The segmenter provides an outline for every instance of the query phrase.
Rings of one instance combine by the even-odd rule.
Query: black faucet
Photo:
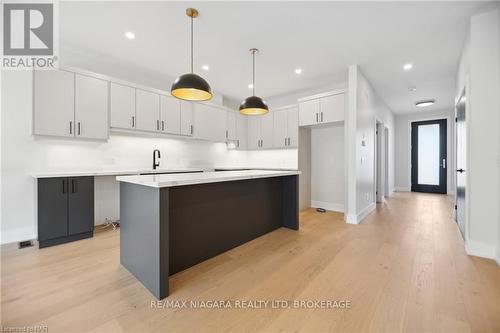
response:
[[[158,157],[158,160],[161,156],[160,151],[158,149],[154,149],[153,152],[153,170],[157,170],[156,169],[160,164],[160,162],[156,160]],[[159,154],[156,154],[157,153]]]

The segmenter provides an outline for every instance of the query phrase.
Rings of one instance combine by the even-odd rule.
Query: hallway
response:
[[[2,248],[2,321],[5,326],[30,325],[47,325],[49,332],[107,332],[171,330],[182,331],[220,332],[235,329],[251,332],[389,331],[500,332],[500,271],[495,262],[466,255],[460,234],[452,218],[452,204],[449,196],[431,194],[395,193],[360,225],[344,224],[341,214],[332,212],[322,214],[310,209],[301,213],[301,228],[299,232],[280,229],[172,276],[170,301],[215,300],[346,300],[351,302],[351,309],[295,309],[291,308],[235,309],[151,308],[152,295],[119,264],[119,232],[108,231],[98,232],[94,238],[40,250],[34,247],[22,250]]]

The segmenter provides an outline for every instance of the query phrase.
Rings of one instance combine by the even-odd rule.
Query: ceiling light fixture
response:
[[[416,103],[415,104],[416,107],[425,107],[430,106],[434,104],[435,104],[435,100],[422,100],[424,101],[420,101]]]
[[[202,65],[202,69],[206,71],[207,71],[211,68],[209,66],[205,64],[206,65]]]
[[[177,78],[172,85],[171,90],[171,94],[177,98],[184,100],[195,101],[203,101],[210,100],[212,96],[211,88],[207,81],[193,72],[193,21],[199,14],[197,10],[193,8],[186,8],[186,14],[191,20],[191,63],[190,65],[191,73],[184,74]]]
[[[404,70],[407,71],[411,70],[413,68],[413,64],[411,63],[406,63],[403,67]]]
[[[295,68],[295,74],[301,75],[300,74],[302,73],[302,69],[301,68],[297,68],[296,70]]]
[[[125,35],[125,37],[132,40],[133,39],[135,39],[135,34],[132,32],[126,32]]]
[[[252,55],[252,66],[253,70],[252,75],[252,96],[246,98],[240,105],[239,109],[241,114],[246,115],[263,115],[269,112],[269,109],[266,103],[259,97],[255,95],[255,54],[259,52],[259,50],[255,48],[252,48],[249,50]]]

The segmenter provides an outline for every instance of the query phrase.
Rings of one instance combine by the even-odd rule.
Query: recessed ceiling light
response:
[[[251,84],[248,84],[248,88],[251,89],[253,89],[253,84],[249,83]]]
[[[414,86],[410,86],[409,88],[408,86],[408,90],[411,92],[414,92],[418,89]]]
[[[407,71],[411,70],[413,68],[413,64],[411,63],[406,63],[403,67],[404,70]]]
[[[296,68],[295,71],[296,74],[301,74],[302,73],[302,69],[300,68]]]
[[[132,32],[126,32],[125,34],[126,38],[131,39],[135,39],[135,34]]]
[[[205,64],[206,65],[202,65],[202,69],[206,71],[207,71],[211,68],[209,66]]]
[[[415,106],[418,107],[425,107],[430,106],[434,104],[435,104],[435,100],[426,100],[422,101],[415,103]]]

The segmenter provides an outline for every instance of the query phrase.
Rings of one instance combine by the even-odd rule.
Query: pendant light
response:
[[[241,114],[246,115],[263,115],[269,112],[269,109],[266,103],[259,97],[255,95],[255,54],[259,52],[259,49],[253,48],[249,50],[252,55],[253,66],[252,85],[252,96],[246,98],[240,105],[239,110]]]
[[[191,62],[190,64],[191,72],[180,76],[174,82],[171,88],[171,94],[179,99],[193,101],[204,101],[212,99],[212,94],[210,86],[206,80],[193,72],[193,21],[199,14],[197,10],[193,8],[186,8],[186,14],[191,20]]]

